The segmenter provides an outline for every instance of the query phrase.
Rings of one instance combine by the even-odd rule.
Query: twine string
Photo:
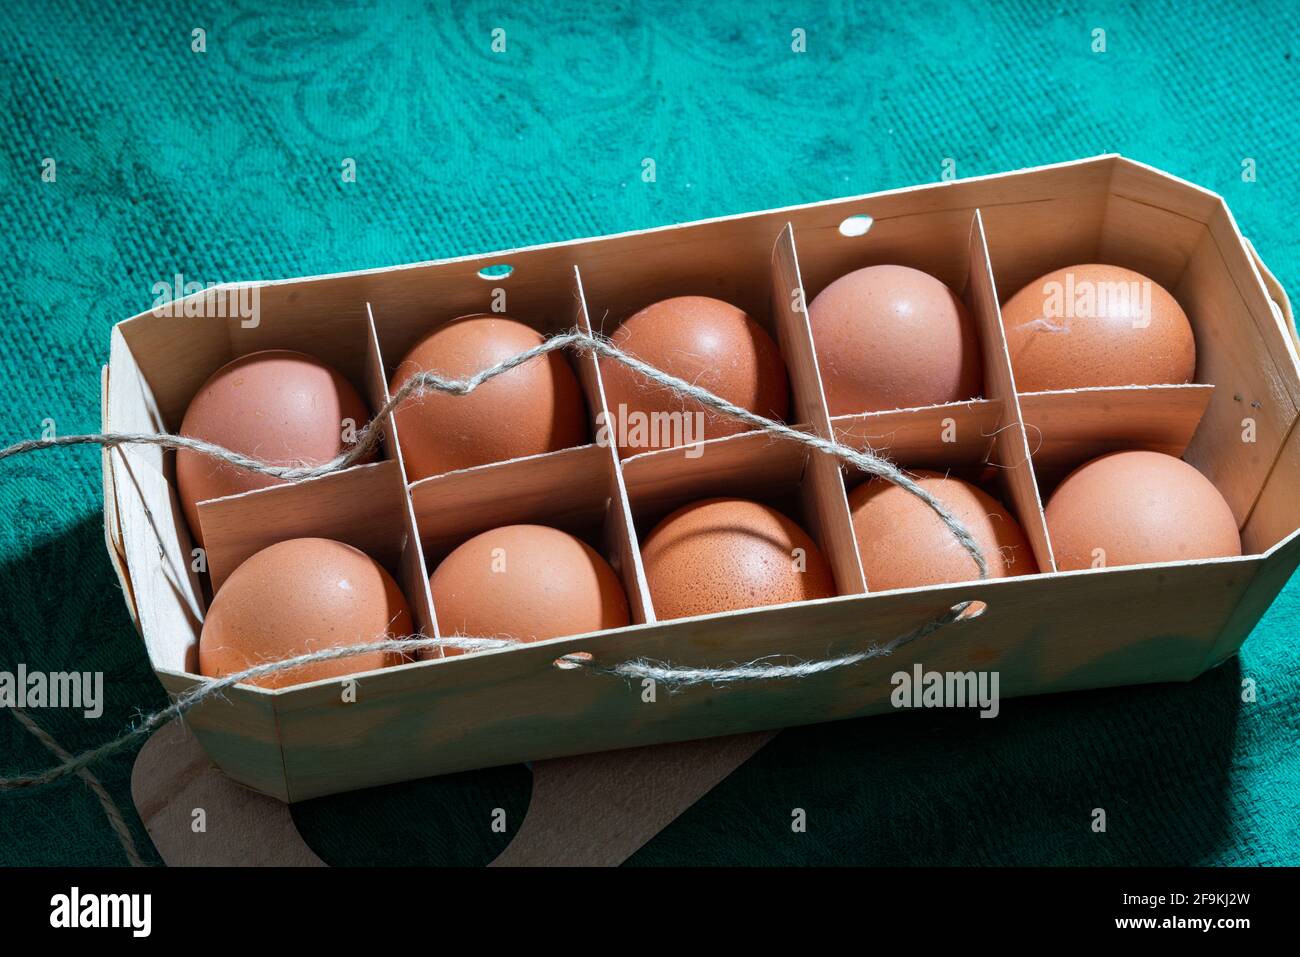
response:
[[[356,431],[356,441],[343,453],[323,464],[272,463],[193,437],[163,433],[96,433],[25,440],[0,450],[0,460],[46,448],[77,445],[97,445],[108,448],[126,445],[149,445],[170,449],[188,449],[254,472],[294,482],[322,477],[361,462],[379,445],[384,419],[406,400],[426,392],[465,396],[491,380],[539,357],[561,349],[572,348],[620,362],[646,378],[727,417],[840,460],[869,475],[885,479],[920,499],[939,516],[948,530],[971,557],[982,580],[988,577],[989,569],[983,551],[963,523],[943,503],[888,460],[869,451],[856,449],[754,413],[686,380],[673,376],[623,351],[604,338],[577,330],[554,336],[536,346],[464,379],[449,378],[430,370],[409,377],[366,425]]]
[[[133,836],[117,804],[101,781],[83,764],[76,767],[75,771],[99,801],[111,828],[132,867],[145,867]],[[21,709],[12,708],[13,716],[24,728],[66,766],[75,760],[54,738]],[[5,780],[0,779],[0,790],[4,789]],[[69,769],[65,774],[74,772]]]

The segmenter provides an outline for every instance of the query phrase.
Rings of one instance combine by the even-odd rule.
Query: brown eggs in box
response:
[[[608,332],[645,305],[678,295],[709,295],[741,307],[776,340],[790,378],[790,421],[821,436],[881,452],[908,469],[950,472],[993,494],[1021,526],[1038,574],[881,592],[863,571],[848,504],[863,477],[797,444],[750,432],[620,457],[615,443],[591,444],[411,480],[391,416],[379,459],[324,477],[200,503],[205,550],[197,554],[175,491],[174,456],[153,448],[119,448],[104,453],[107,542],[153,665],[173,695],[196,682],[198,636],[209,598],[246,558],[279,541],[316,536],[352,544],[380,562],[405,593],[416,629],[438,637],[428,573],[461,542],[507,524],[545,524],[576,534],[613,566],[627,595],[631,626],[493,651],[436,658],[360,674],[354,702],[345,701],[336,678],[276,690],[241,686],[191,712],[187,720],[214,761],[235,780],[288,801],[387,782],[498,764],[866,715],[890,710],[891,674],[917,663],[936,671],[998,670],[1003,696],[1191,678],[1231,657],[1300,561],[1299,443],[1300,369],[1286,301],[1217,195],[1119,156],[1101,158],[614,236],[454,260],[258,285],[256,321],[143,314],[115,326],[104,382],[104,429],[118,431],[177,430],[192,398],[215,369],[240,356],[270,348],[306,351],[338,370],[378,409],[402,358],[439,321],[484,311],[494,295],[506,296],[509,315],[547,335],[575,326]],[[830,415],[804,303],[853,269],[892,264],[925,271],[957,293],[979,336],[982,397],[919,408]],[[998,304],[1054,268],[1100,262],[1134,270],[1168,290],[1190,317],[1197,348],[1193,383],[1019,392],[1014,378]],[[1072,469],[1106,452],[1134,449],[1169,453],[1194,466],[1223,495],[1241,537],[1242,556],[1059,572],[1042,504]],[[745,496],[797,520],[825,556],[838,597],[670,621],[657,619],[642,552],[653,526],[684,504],[717,496]],[[560,662],[575,653],[604,666],[641,658],[709,668],[771,656],[813,660],[850,653],[908,632],[968,600],[980,611],[887,657],[800,679],[690,688],[647,701],[640,685]],[[595,437],[608,400],[597,361],[567,353]],[[479,271],[503,262],[513,267],[508,278]]]

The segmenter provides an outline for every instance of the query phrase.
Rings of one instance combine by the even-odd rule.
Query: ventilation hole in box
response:
[[[970,620],[980,616],[987,610],[987,604],[980,600],[972,600],[964,604],[967,606],[957,615],[956,621]],[[956,612],[961,605],[955,605],[951,610]]]
[[[553,663],[555,667],[564,670],[569,670],[582,667],[584,663],[589,663],[593,660],[593,656],[589,653],[585,652],[574,652],[556,659]]]
[[[842,236],[850,238],[864,236],[875,222],[871,216],[864,214],[857,214],[846,218],[839,224],[839,231]]]
[[[478,276],[485,280],[499,280],[507,278],[513,273],[514,269],[512,265],[504,263],[499,263],[484,267],[477,272]]]

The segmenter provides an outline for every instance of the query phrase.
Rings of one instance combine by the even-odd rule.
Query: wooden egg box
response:
[[[482,653],[426,660],[361,675],[356,703],[344,703],[336,680],[275,691],[240,686],[187,718],[212,758],[233,778],[284,801],[476,767],[844,718],[889,710],[890,674],[919,662],[928,670],[997,669],[1003,696],[1194,677],[1232,655],[1299,562],[1300,505],[1293,494],[1300,472],[1300,372],[1286,301],[1216,195],[1130,160],[1103,156],[1078,162],[633,233],[425,264],[261,284],[259,323],[143,314],[115,326],[105,379],[104,428],[115,431],[176,430],[190,398],[215,369],[238,355],[273,347],[308,351],[340,369],[378,409],[394,366],[421,335],[457,315],[490,311],[503,289],[507,314],[548,334],[573,327],[609,331],[637,308],[675,294],[713,295],[743,307],[774,334],[790,371],[793,418],[804,430],[882,452],[905,466],[947,469],[985,484],[1025,526],[1041,575],[875,593],[863,573],[849,521],[846,492],[862,478],[796,444],[753,433],[620,458],[610,446],[594,444],[408,482],[391,418],[380,460],[310,481],[201,504],[210,583],[200,571],[172,485],[172,456],[152,448],[126,447],[104,453],[108,547],[159,678],[173,695],[191,686],[205,601],[241,561],[273,542],[305,535],[334,537],[366,550],[398,576],[423,634],[439,635],[427,575],[454,546],[480,531],[514,522],[548,523],[580,535],[608,558],[623,579],[634,622],[629,628]],[[962,295],[978,328],[985,375],[983,397],[944,406],[830,417],[802,304],[843,273],[873,263],[901,263],[932,273]],[[1134,268],[1170,289],[1192,320],[1198,347],[1196,384],[1022,394],[1016,391],[997,304],[1051,268],[1098,261]],[[1237,516],[1246,554],[1239,558],[1056,573],[1041,504],[1067,470],[1107,450],[1143,447],[1182,456],[1214,481]],[[656,621],[638,544],[658,519],[685,502],[720,494],[754,497],[783,509],[810,531],[833,567],[839,598],[669,622]],[[798,680],[662,691],[646,704],[640,684],[560,664],[563,655],[582,653],[601,665],[643,657],[684,665],[718,667],[772,655],[809,660],[844,654],[904,634],[967,599],[983,610],[888,657]],[[596,361],[569,354],[584,391],[593,436],[607,405]],[[508,278],[479,273],[502,262],[513,268]]]

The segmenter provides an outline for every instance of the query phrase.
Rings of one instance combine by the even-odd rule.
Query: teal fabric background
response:
[[[549,2],[517,11],[506,4],[57,2],[12,9],[0,22],[0,123],[4,253],[0,260],[0,443],[36,435],[50,418],[62,433],[96,430],[110,325],[151,305],[153,284],[178,272],[202,282],[286,277],[400,263],[671,223],[936,180],[948,156],[961,177],[1118,150],[1220,192],[1285,285],[1300,290],[1296,165],[1300,150],[1300,10],[1293,3],[942,3],[618,4]],[[1300,672],[1295,651],[1300,589],[1293,581],[1235,660],[1191,683],[1008,701],[996,722],[966,714],[914,714],[787,731],[634,857],[632,863],[1300,863]],[[104,670],[110,703],[99,721],[51,710],[34,715],[72,751],[103,741],[163,701],[103,553],[98,455],[80,450],[42,453],[0,467],[0,667]],[[509,839],[487,829],[490,808],[502,806],[516,825],[528,803],[529,773],[520,766],[309,802],[294,811],[306,837],[331,863],[485,863]],[[123,858],[91,794],[76,780],[29,794],[0,796],[0,864],[122,863]],[[46,766],[50,757],[10,718],[0,714],[0,773]],[[130,755],[96,769],[128,810]],[[1109,809],[1108,833],[1090,832],[1091,808]],[[790,832],[791,807],[808,810],[808,834]],[[792,29],[807,30],[807,53],[791,53]],[[655,157],[658,182],[642,183],[640,162]],[[1258,701],[1241,702],[1242,678],[1258,682]],[[489,50],[494,27],[506,29],[507,52]],[[207,30],[207,52],[191,52],[193,28]],[[343,158],[356,159],[356,183],[340,181]],[[1091,52],[1093,28],[1106,30],[1107,52]],[[43,158],[56,160],[57,181],[41,181]],[[1242,180],[1243,158],[1256,160],[1258,181]]]

